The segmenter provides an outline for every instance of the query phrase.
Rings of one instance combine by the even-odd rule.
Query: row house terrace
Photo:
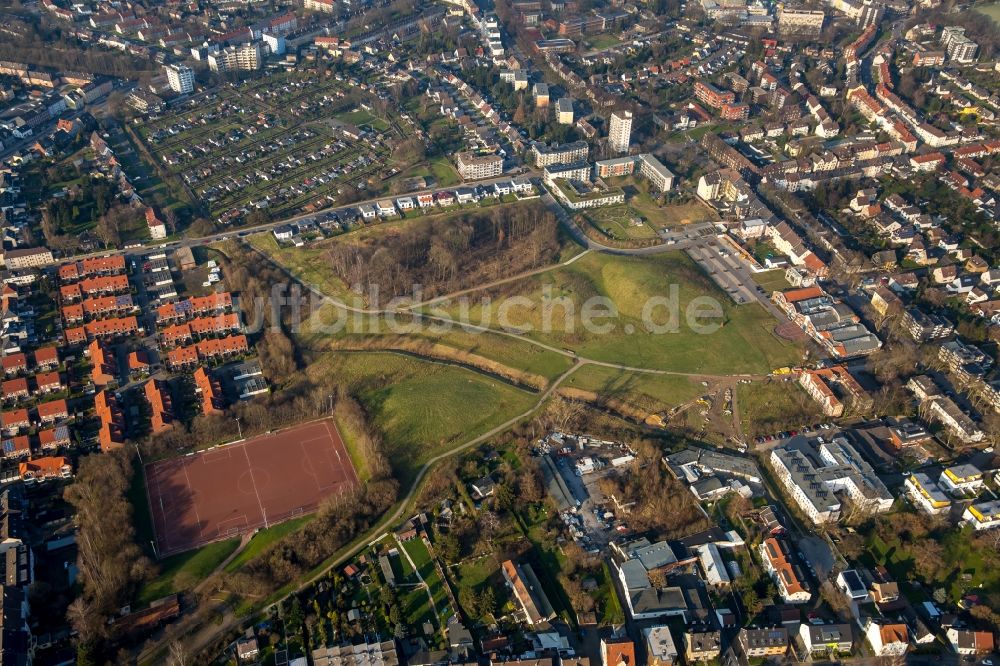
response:
[[[98,320],[87,323],[82,326],[68,329],[64,333],[67,344],[83,344],[98,338],[115,338],[140,334],[142,330],[135,316]]]
[[[143,391],[151,410],[151,428],[154,435],[172,429],[173,423],[172,399],[168,383],[154,379],[147,382],[143,387]]]
[[[60,281],[65,284],[78,281],[82,278],[123,274],[126,270],[126,264],[124,255],[114,255],[106,257],[90,258],[61,265],[58,270]]]
[[[203,367],[198,367],[193,374],[197,393],[199,398],[201,411],[203,415],[221,414],[224,408],[224,402],[221,384],[219,380]]]
[[[233,306],[232,295],[228,292],[219,292],[200,297],[194,297],[184,300],[159,306],[157,310],[157,324],[159,325],[175,323],[198,317],[230,311]]]
[[[163,344],[169,347],[186,344],[196,339],[238,331],[242,327],[238,313],[226,313],[209,317],[199,317],[184,323],[169,326],[160,331],[160,338]]]
[[[76,325],[88,320],[99,319],[109,317],[119,317],[136,311],[137,307],[133,301],[131,294],[123,294],[114,296],[103,296],[83,299],[80,303],[73,303],[63,306],[62,315],[65,323],[69,325]]]
[[[55,369],[59,367],[60,362],[57,348],[52,346],[37,349],[33,353],[33,364],[28,361],[28,354],[21,352],[5,355],[3,359],[2,369],[5,377],[14,377],[26,374],[31,371],[36,373]]]
[[[249,351],[248,341],[245,335],[234,335],[221,338],[204,340],[188,346],[181,347],[171,350],[167,353],[167,365],[173,369],[191,368],[202,362],[230,358],[245,354]]]
[[[11,401],[15,402],[32,397],[36,397],[63,390],[66,386],[59,372],[43,372],[31,377],[21,377],[5,380],[2,384],[3,402]]]
[[[93,297],[120,294],[128,292],[130,288],[127,276],[123,275],[111,275],[86,278],[79,282],[60,286],[60,295],[63,303],[72,303],[87,297]]]
[[[113,393],[101,390],[95,396],[95,410],[101,423],[98,435],[99,443],[102,451],[107,452],[121,447],[124,443],[124,415]]]

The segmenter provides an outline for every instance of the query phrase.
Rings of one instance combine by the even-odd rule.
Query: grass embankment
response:
[[[502,378],[506,381],[535,390],[541,390],[553,379],[569,368],[572,362],[569,357],[505,336],[488,332],[465,331],[456,326],[449,330],[436,332],[429,326],[414,327],[413,332],[405,334],[391,331],[384,317],[367,317],[363,333],[351,333],[347,328],[355,328],[352,323],[336,330],[329,325],[346,314],[330,303],[316,313],[314,319],[304,325],[301,337],[304,346],[314,352],[333,351],[393,351],[463,366]],[[409,315],[398,315],[394,320],[408,324],[411,320]]]
[[[560,392],[570,397],[583,399],[589,402],[606,401],[609,407],[627,416],[637,417],[640,413],[643,418],[652,413],[663,412],[699,396],[706,390],[700,383],[683,376],[649,374],[623,371],[602,366],[587,365],[572,374],[560,388]]]
[[[289,520],[269,528],[258,530],[244,549],[226,565],[225,572],[234,572],[263,552],[270,546],[289,534],[296,531],[315,517],[310,515]]]
[[[989,18],[1000,29],[1000,2],[994,3],[976,6],[975,11]]]
[[[412,483],[419,469],[431,458],[462,442],[466,441],[529,409],[538,398],[535,394],[464,368],[430,362],[389,353],[346,353],[334,352],[323,356],[305,372],[333,376],[362,403],[374,427],[383,433],[385,452],[404,488]]]
[[[508,285],[492,292],[495,301],[504,297],[516,296],[529,299],[507,309],[508,325],[531,327],[527,336],[555,347],[570,349],[590,359],[639,367],[691,373],[730,374],[767,372],[772,368],[794,363],[800,356],[798,347],[773,336],[774,318],[757,304],[737,306],[704,275],[687,255],[679,252],[647,257],[627,257],[592,253],[567,266]],[[699,333],[690,326],[686,312],[698,296],[709,296],[723,313],[721,318],[699,320],[720,325],[713,333]],[[586,330],[581,323],[581,313],[589,299],[603,297],[613,304],[617,316],[591,320],[604,330]],[[673,287],[677,294],[677,327],[673,332],[657,332],[655,328],[667,325],[669,305],[648,306],[655,297],[669,301]],[[479,305],[469,311],[473,321],[491,320]],[[643,320],[644,307],[650,315],[651,327]],[[456,318],[461,313],[453,307],[449,314]],[[553,304],[546,314],[545,302]]]
[[[160,572],[157,577],[145,584],[140,590],[137,596],[138,603],[144,605],[173,593],[191,589],[215,570],[239,546],[240,538],[235,538],[213,543],[194,550],[167,557],[159,562]]]

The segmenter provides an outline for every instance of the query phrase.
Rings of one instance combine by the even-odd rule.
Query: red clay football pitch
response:
[[[148,494],[159,556],[174,554],[313,512],[325,498],[344,491],[360,482],[334,423],[326,419],[173,459],[151,463],[145,469]]]

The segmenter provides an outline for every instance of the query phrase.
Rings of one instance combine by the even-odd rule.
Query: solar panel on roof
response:
[[[13,440],[4,440],[2,444],[5,454],[9,454],[15,451],[15,444]]]

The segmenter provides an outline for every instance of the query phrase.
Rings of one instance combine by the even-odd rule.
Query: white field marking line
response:
[[[346,455],[346,444],[343,443],[343,439],[339,436],[339,432],[330,431],[330,421],[328,420],[323,422],[329,436],[330,441],[339,463],[349,471],[345,476],[348,482],[353,478],[354,484],[361,484],[353,463],[348,456],[348,460],[345,462],[340,453],[340,448],[343,447]],[[341,447],[336,446],[338,441],[341,443]]]
[[[202,535],[203,531],[201,524],[200,515],[197,508],[197,501],[192,501],[192,507],[194,510],[199,527],[199,535]],[[185,477],[187,482],[189,491],[193,496],[194,492],[192,487],[186,466],[183,467]]]
[[[216,528],[220,535],[233,533],[234,529],[237,533],[240,529],[244,529],[248,526],[249,522],[246,517],[245,512],[240,512],[240,516],[236,516],[224,520],[217,523]],[[223,527],[230,523],[234,523],[239,520],[242,524],[234,527]]]
[[[168,551],[169,541],[167,537],[168,528],[163,507],[163,500],[160,492],[159,477],[158,469],[153,469],[154,473],[151,477],[148,472],[146,473],[147,485],[147,493],[153,514],[154,530],[154,537],[158,542],[162,536],[162,546],[161,551]],[[151,490],[149,483],[150,478],[154,481],[156,489],[155,493],[158,501],[160,517],[162,526],[162,533],[156,535],[156,520],[155,516],[156,508],[153,504]]]
[[[325,437],[321,436],[316,437],[306,440],[300,441],[303,451],[302,461],[308,460],[312,466],[314,457],[306,455],[305,446],[307,443],[318,442],[328,442],[330,446],[326,450],[322,450],[322,454],[327,454],[331,451],[336,455],[337,461],[343,468],[343,462],[336,445],[337,438],[334,437],[330,429],[330,425],[328,421],[323,421],[322,424],[327,434]],[[319,492],[323,492],[340,485],[341,481],[336,481],[327,485],[321,485],[319,478],[319,470],[314,466],[307,470],[303,464],[304,471],[313,478]],[[332,460],[324,455],[326,459],[321,461],[332,464]],[[335,471],[331,466],[331,472]]]
[[[243,449],[247,462],[253,488],[258,501],[258,504],[261,514],[266,526],[267,522],[266,512],[263,506],[262,501],[257,488],[253,473],[252,464],[245,446]]]
[[[324,438],[319,437],[299,442],[301,453],[301,465],[305,475],[312,478],[317,487],[317,491],[321,493],[326,489],[320,484],[319,475],[319,470],[317,470],[312,455],[309,455],[306,449],[306,444],[310,442],[320,441]]]
[[[199,460],[204,464],[217,461],[232,459],[232,448],[221,448],[223,449],[212,450],[208,450],[202,453]],[[226,456],[222,456],[223,452]]]

